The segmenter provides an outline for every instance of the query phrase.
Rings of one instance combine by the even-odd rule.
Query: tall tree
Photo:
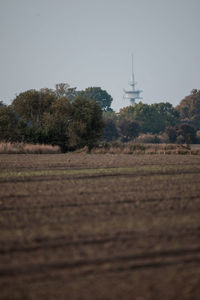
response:
[[[196,129],[194,130],[199,130],[200,128],[200,90],[195,89],[193,90],[192,90],[191,94],[185,97],[176,108],[177,110],[180,114],[180,118],[181,122],[190,124]]]
[[[86,146],[91,150],[102,135],[103,121],[102,116],[102,112],[100,107],[97,102],[92,101],[92,102],[82,97],[78,97],[71,103],[64,97],[57,99],[52,105],[48,113],[44,113],[43,120],[43,125],[44,131],[46,138],[46,142],[55,145],[59,145],[63,153],[67,151],[72,150]]]
[[[0,140],[3,141],[16,141],[18,137],[17,125],[18,121],[16,115],[11,106],[2,105],[1,107],[0,105]]]
[[[73,111],[73,124],[75,136],[75,142],[78,143],[79,147],[88,146],[89,151],[93,148],[102,136],[102,131],[104,127],[104,123],[103,120],[101,107],[99,105],[96,101],[91,101],[83,97],[78,96],[72,103]]]
[[[43,114],[48,111],[51,105],[56,99],[56,98],[55,94],[47,91],[43,91],[29,90],[27,91],[19,94],[14,100],[12,104],[15,111],[18,115],[18,116],[31,125],[39,128],[41,125]]]
[[[131,140],[133,140],[137,137],[138,137],[140,129],[139,123],[135,121],[133,121],[126,119],[121,119],[118,125],[121,138],[122,142],[127,142]]]
[[[78,94],[80,96],[86,98],[90,100],[93,100],[98,102],[100,106],[103,111],[107,111],[112,110],[111,107],[110,107],[113,100],[111,96],[111,95],[108,94],[106,90],[103,90],[99,87],[89,87],[83,91],[79,91]]]
[[[110,118],[109,120],[109,118],[104,120],[105,124],[105,128],[103,129],[103,133],[105,140],[109,142],[109,141],[113,141],[117,139],[119,136],[118,130],[117,129],[116,122],[115,120]]]
[[[119,118],[121,119],[125,118],[126,119],[133,120],[134,118],[134,106],[130,106],[132,105],[124,107],[121,109],[120,108],[119,114]]]
[[[146,133],[151,133],[155,134],[156,133],[163,132],[167,126],[173,126],[178,123],[178,118],[179,114],[178,113],[173,107],[170,103],[159,103],[148,105],[149,104],[144,104],[141,102],[140,102],[133,107],[131,105],[120,110],[119,114],[119,118],[121,119],[125,118],[125,119],[137,121],[140,125],[141,129],[141,132]]]
[[[66,98],[62,97],[63,98],[59,98],[54,102],[52,104],[50,110],[43,115],[43,129],[46,143],[47,143],[60,146],[62,152],[67,152],[70,148],[70,135],[69,130],[70,124],[72,121],[72,107],[70,103]]]
[[[72,88],[69,87],[71,86],[67,83],[59,83],[55,85],[56,89],[55,88],[55,93],[58,98],[64,97],[68,99],[71,103],[73,100],[77,95],[76,87]]]

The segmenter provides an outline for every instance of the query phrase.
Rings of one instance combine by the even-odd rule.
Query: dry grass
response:
[[[0,145],[0,154],[55,154],[60,153],[60,148],[57,146],[48,145],[34,144],[15,143],[7,143],[1,142]]]
[[[200,155],[200,146],[198,145],[193,145],[189,148],[188,149],[185,145],[171,144],[156,144],[134,143],[124,143],[115,142],[111,143],[106,143],[92,150],[92,153],[101,154],[107,153],[114,154],[172,154],[193,155]]]
[[[133,143],[131,142],[129,143],[113,142],[111,143],[105,143],[101,144],[92,150],[92,153],[97,154],[134,154],[138,155],[145,154],[168,154],[168,155],[172,154],[193,155],[200,155],[200,145],[191,145],[190,149],[184,145],[174,144],[159,144]],[[36,144],[14,143],[10,143],[0,142],[0,154],[56,154],[61,153],[60,148],[57,146]],[[81,153],[87,153],[89,148],[85,147],[74,152]]]

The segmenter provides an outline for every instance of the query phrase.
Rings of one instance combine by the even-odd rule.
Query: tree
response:
[[[66,152],[66,151],[70,150],[70,122],[72,122],[72,107],[70,103],[66,98],[62,97],[53,102],[48,112],[44,113],[43,118],[43,129],[45,137],[45,142],[49,144],[56,145],[60,147],[62,152]]]
[[[185,97],[176,108],[180,115],[180,119],[182,123],[187,123],[191,125],[196,129],[194,130],[199,130],[200,128],[200,90],[195,89],[193,90],[192,90],[191,94]]]
[[[103,111],[103,119],[105,120],[112,119],[113,120],[117,120],[118,118],[118,114],[116,113],[112,110],[107,110],[109,111]]]
[[[119,136],[119,135],[116,124],[115,120],[111,119],[106,119],[104,120],[105,124],[105,128],[103,129],[103,133],[105,140],[109,142],[110,141],[116,140]]]
[[[41,127],[42,120],[44,112],[48,111],[51,105],[56,99],[56,98],[55,94],[47,91],[43,91],[29,90],[27,91],[19,94],[14,100],[12,104],[13,107],[18,116],[30,125],[38,128]]]
[[[196,141],[196,135],[194,127],[188,124],[179,124],[177,127],[177,136],[178,136],[182,135],[184,139],[184,143],[185,142],[188,144],[197,142]]]
[[[173,107],[170,103],[159,103],[148,105],[149,104],[144,104],[140,102],[134,106],[128,106],[120,110],[119,117],[121,119],[125,118],[131,120],[137,121],[140,125],[141,129],[141,132],[146,133],[152,133],[154,134],[159,133],[164,131],[167,126],[174,126],[178,121],[178,113]]]
[[[134,106],[130,106],[132,105],[125,107],[121,109],[120,108],[119,114],[119,118],[121,119],[125,118],[131,120],[133,120],[134,116]]]
[[[196,141],[196,133],[194,127],[188,124],[177,124],[176,126],[172,127],[167,127],[165,132],[168,135],[169,141],[173,143],[178,141],[184,143],[188,143],[188,144],[197,142]]]
[[[111,96],[111,95],[108,94],[106,90],[103,90],[99,87],[90,87],[86,89],[83,91],[79,91],[77,95],[88,99],[91,100],[98,102],[100,106],[103,111],[108,111],[112,109],[110,107],[113,100]]]
[[[167,127],[165,130],[166,133],[169,139],[170,144],[171,143],[175,143],[177,138],[177,132],[176,127]]]
[[[172,105],[173,104],[166,102],[167,103],[160,102],[162,103],[156,103],[151,105],[152,109],[154,110],[155,118],[154,123],[156,120],[156,124],[159,131],[157,132],[163,132],[167,126],[173,126],[178,123],[179,119],[179,114]]]
[[[121,136],[121,140],[124,142],[127,142],[134,139],[139,136],[140,127],[138,123],[138,122],[127,120],[129,119],[123,119],[118,122],[119,131]]]
[[[104,125],[101,108],[96,101],[91,101],[83,97],[78,96],[72,103],[73,113],[73,121],[72,125],[74,137],[73,139],[76,146],[81,147],[88,146],[89,152],[93,148],[102,136],[102,132]]]
[[[16,115],[11,106],[2,105],[1,107],[0,105],[0,140],[3,141],[8,141],[13,142],[11,141],[16,141],[18,137],[17,126],[17,119]]]
[[[71,103],[64,97],[62,97],[53,102],[48,112],[44,113],[43,120],[43,128],[45,136],[45,142],[51,144],[60,146],[62,152],[71,151],[81,147],[88,146],[89,152],[102,135],[103,122],[101,109],[96,102],[92,102],[82,97],[78,97]]]
[[[59,98],[65,97],[66,98],[71,102],[73,101],[73,100],[77,95],[76,87],[74,88],[70,88],[70,85],[67,83],[59,83],[54,87],[56,87],[55,92],[56,96]]]
[[[59,83],[55,85],[55,92],[58,98],[65,97],[67,92],[70,85],[67,83]]]

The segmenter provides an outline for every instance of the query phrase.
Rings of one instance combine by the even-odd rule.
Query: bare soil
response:
[[[0,299],[144,299],[199,299],[200,291],[200,156],[188,155],[128,155],[94,154],[8,155],[0,155]]]

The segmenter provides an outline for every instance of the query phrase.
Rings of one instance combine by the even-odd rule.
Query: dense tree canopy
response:
[[[29,90],[18,95],[14,100],[11,106],[1,105],[0,108],[0,139],[6,141],[21,141],[31,143],[45,143],[55,145],[59,145],[62,151],[64,152],[86,146],[87,146],[90,151],[101,137],[102,139],[102,132],[104,125],[101,108],[96,101],[92,101],[81,96],[75,97],[71,103],[65,96],[62,96],[61,88],[65,89],[65,87],[57,86],[57,90],[61,89],[59,93],[46,88],[39,91],[33,90]]]
[[[54,87],[56,87],[55,92],[56,96],[59,98],[63,97],[67,98],[71,103],[76,96],[77,98],[78,92],[76,91],[76,87],[74,88],[70,88],[70,85],[67,83],[59,83]]]
[[[99,139],[102,138],[102,130],[104,126],[101,107],[99,105],[96,101],[91,101],[83,97],[79,96],[72,102],[73,114],[73,126],[76,127],[74,131],[78,140],[80,147],[87,145],[89,149],[89,151],[94,147]]]
[[[104,120],[105,124],[105,127],[103,131],[104,137],[107,142],[116,140],[119,136],[119,134],[115,120],[112,119],[112,118],[108,118]]]
[[[180,115],[180,119],[182,122],[191,124],[197,130],[199,130],[200,128],[200,90],[194,89],[191,93],[191,94],[185,97],[176,108]]]
[[[129,106],[124,108],[120,110],[119,117],[121,118],[125,118],[131,120],[137,121],[140,125],[141,129],[141,132],[146,133],[159,133],[165,130],[166,126],[171,126],[175,125],[178,121],[178,112],[173,108],[172,104],[168,103],[157,103],[149,105],[148,104],[144,104],[140,102],[134,106]]]
[[[49,110],[50,111],[45,112],[43,116],[43,124],[42,122],[45,141],[45,142],[54,145],[59,145],[63,153],[70,149],[69,142],[69,124],[71,120],[72,113],[72,109],[71,105],[67,99],[63,97],[62,97],[53,102]]]
[[[43,123],[47,142],[52,144],[52,143],[60,146],[62,151],[65,152],[69,150],[73,150],[82,147],[87,146],[90,151],[102,136],[102,130],[104,125],[102,117],[102,112],[100,106],[94,101],[90,101],[82,97],[76,97],[71,104],[67,99],[63,97],[56,100],[52,105],[49,112],[44,114]]]
[[[167,127],[165,131],[167,134],[171,143],[173,143],[179,140],[179,142],[186,143],[195,143],[196,141],[196,135],[194,127],[188,124],[182,123],[183,124],[179,124],[173,127]]]
[[[118,125],[120,133],[122,143],[123,142],[127,142],[131,140],[134,140],[139,135],[140,127],[138,123],[139,122],[129,120],[127,119],[123,119],[121,120],[120,120]]]
[[[17,132],[17,119],[16,115],[11,106],[2,105],[1,107],[0,105],[0,140],[9,141],[16,140]]]
[[[103,90],[99,87],[89,87],[83,91],[79,91],[78,94],[80,96],[86,98],[90,100],[93,100],[98,102],[100,106],[103,111],[108,111],[112,109],[110,107],[113,100],[111,96],[111,95],[108,94],[106,90]]]
[[[87,146],[90,151],[102,138],[107,141],[113,141],[118,139],[124,142],[133,140],[137,137],[139,133],[148,133],[156,135],[164,132],[170,142],[184,142],[188,143],[197,141],[196,135],[196,131],[200,129],[200,90],[193,90],[190,95],[184,98],[175,109],[170,103],[163,103],[145,104],[140,102],[132,106],[128,106],[121,109],[119,113],[115,113],[110,107],[113,98],[104,90],[99,87],[90,87],[83,91],[76,91],[76,88],[70,88],[67,83],[61,83],[56,85],[56,90],[45,88],[38,90],[29,90],[19,94],[10,106],[6,105],[0,100],[0,140],[15,142],[20,141],[30,143],[45,143],[55,145],[59,145],[62,151],[64,152]]]
[[[37,127],[40,127],[41,125],[43,114],[49,110],[51,105],[56,99],[56,95],[48,90],[35,91],[37,90],[29,90],[27,91],[19,94],[14,100],[12,104],[14,110],[18,115],[21,118],[25,121],[31,123],[29,124]]]

